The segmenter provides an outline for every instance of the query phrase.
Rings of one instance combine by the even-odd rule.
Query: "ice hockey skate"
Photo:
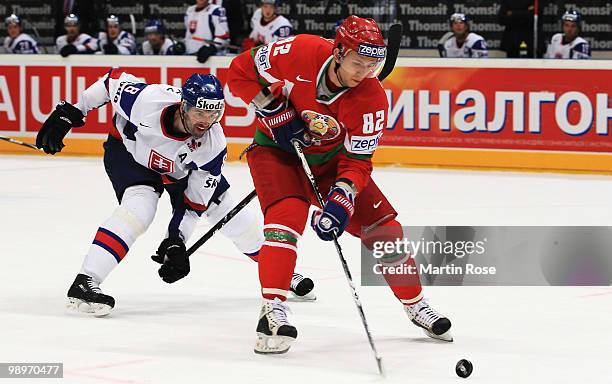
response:
[[[439,313],[429,305],[425,299],[421,299],[418,303],[410,305],[404,305],[404,309],[413,323],[423,329],[426,335],[432,338],[450,342],[454,341],[451,332],[450,333],[451,324],[450,320]]]
[[[274,300],[264,299],[262,307],[260,312],[258,325],[256,330],[257,334],[256,344],[254,349],[255,353],[262,354],[279,354],[286,353],[297,337],[297,329],[289,323],[286,313],[289,309],[286,304],[276,297]]]
[[[298,273],[293,273],[290,285],[290,291],[292,294],[292,298],[297,301],[312,301],[316,300],[316,295],[314,291],[314,284],[313,280]]]
[[[71,312],[91,314],[96,317],[100,317],[108,315],[115,305],[115,301],[113,297],[102,293],[98,282],[91,277],[84,274],[78,274],[74,282],[69,289],[67,296],[68,296],[67,309]]]

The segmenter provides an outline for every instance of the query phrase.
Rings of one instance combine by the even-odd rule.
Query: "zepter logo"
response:
[[[340,125],[332,116],[325,115],[309,110],[304,110],[301,114],[302,119],[307,123],[310,134],[314,141],[332,140],[339,136],[340,132]]]
[[[364,43],[360,43],[358,47],[358,54],[378,59],[384,59],[386,55],[386,47],[382,46],[377,46]]]

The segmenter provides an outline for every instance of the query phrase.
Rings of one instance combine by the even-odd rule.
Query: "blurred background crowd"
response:
[[[331,38],[340,22],[350,14],[374,18],[385,31],[391,23],[403,23],[402,55],[481,58],[494,57],[541,57],[557,59],[587,59],[597,57],[607,58],[612,50],[612,4],[603,0],[561,1],[505,0],[490,1],[474,0],[447,1],[401,0],[326,0],[322,1],[304,0],[196,0],[191,2],[180,0],[151,1],[113,0],[23,0],[6,2],[0,6],[0,14],[4,14],[3,53],[24,54],[59,54],[65,57],[76,54],[139,55],[191,55],[204,64],[210,56],[232,54],[299,33],[311,33]]]

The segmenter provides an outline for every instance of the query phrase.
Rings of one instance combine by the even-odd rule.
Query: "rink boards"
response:
[[[383,82],[389,101],[388,120],[374,158],[377,164],[396,164],[408,166],[432,166],[470,168],[495,168],[576,172],[612,173],[612,142],[610,138],[612,111],[612,61],[564,61],[491,59],[487,60],[400,58],[392,75]],[[60,100],[77,101],[80,93],[113,66],[119,66],[150,83],[167,83],[179,86],[192,72],[214,73],[224,84],[231,57],[212,57],[204,67],[192,57],[164,57],[76,56],[66,59],[56,55],[24,56],[1,55],[0,72],[0,134],[32,142],[41,124]],[[86,126],[70,134],[66,140],[65,155],[101,155],[102,144],[111,123],[111,109],[105,106],[88,114]],[[229,142],[229,159],[235,160],[242,149],[250,142],[254,128],[254,113],[240,100],[232,95],[226,87],[226,111],[222,122]],[[0,152],[20,152],[33,153],[31,149],[0,141]],[[364,115],[364,129],[377,121]]]

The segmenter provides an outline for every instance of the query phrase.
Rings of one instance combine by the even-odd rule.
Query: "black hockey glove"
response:
[[[106,44],[102,47],[103,49],[104,54],[111,54],[113,55],[118,54],[118,48],[115,44],[109,43],[110,44]]]
[[[66,57],[72,54],[76,54],[78,51],[78,50],[75,45],[71,44],[68,44],[66,45],[60,49],[60,52],[59,52],[62,57]]]
[[[158,273],[164,282],[169,283],[173,283],[183,278],[189,274],[190,270],[190,266],[189,259],[186,254],[186,247],[182,239],[177,237],[171,237],[163,240],[158,249],[157,254],[151,257],[153,261],[162,264],[158,271]]]
[[[175,42],[172,48],[171,54],[174,55],[184,55],[186,51],[186,49],[185,44],[179,41]]]
[[[57,105],[55,109],[43,124],[36,138],[36,147],[43,149],[46,154],[54,154],[61,151],[64,146],[63,139],[72,127],[81,127],[85,124],[83,115],[81,111],[66,101],[62,101]]]
[[[197,55],[197,61],[200,63],[205,63],[208,59],[210,56],[214,56],[217,52],[217,48],[213,45],[204,45],[198,50]]]

